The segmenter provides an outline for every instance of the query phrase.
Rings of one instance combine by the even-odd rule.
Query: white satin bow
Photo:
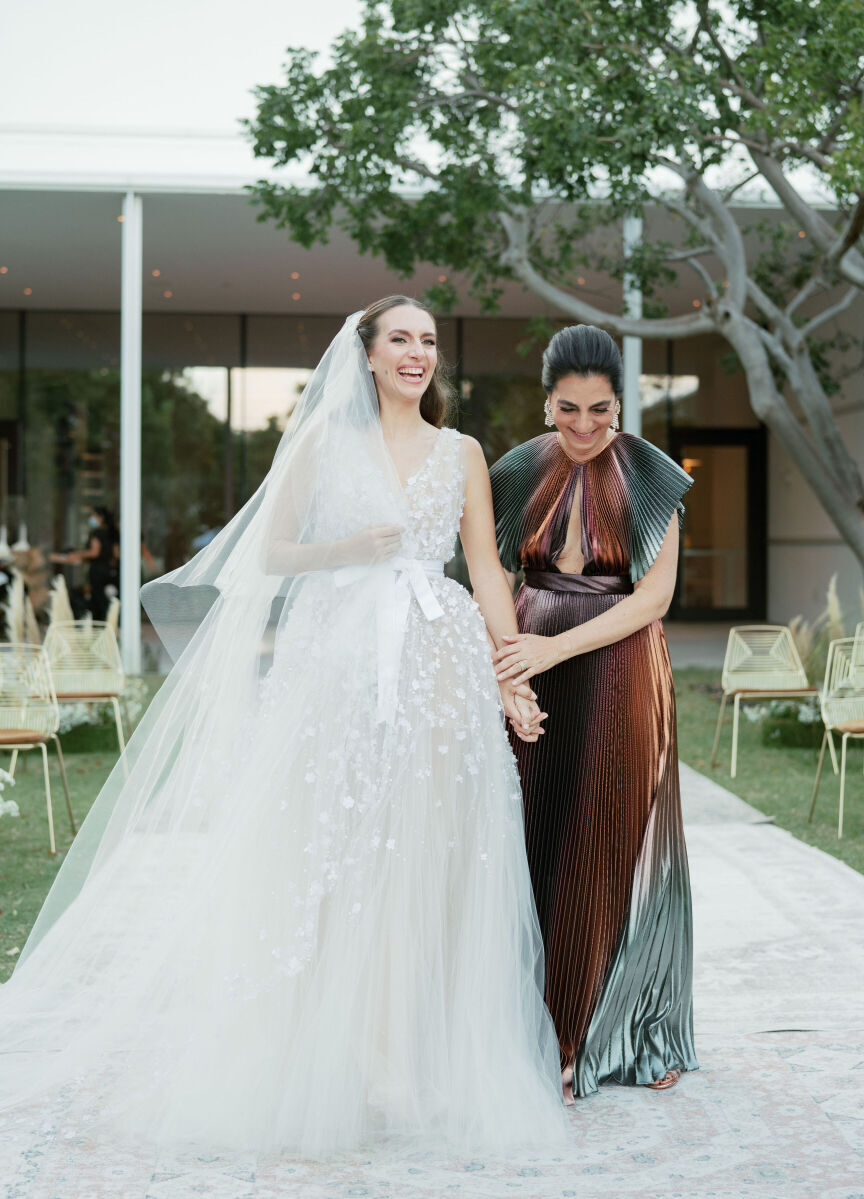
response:
[[[399,675],[412,591],[427,621],[443,617],[443,611],[430,586],[429,578],[443,574],[444,564],[441,560],[421,560],[397,556],[385,562],[372,565],[347,566],[335,570],[335,586],[342,587],[364,580],[376,580],[379,593],[377,599],[378,696],[377,719],[392,725],[396,717]]]

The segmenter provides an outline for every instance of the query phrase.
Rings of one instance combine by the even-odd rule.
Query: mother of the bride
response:
[[[559,330],[544,352],[542,382],[546,395],[546,423],[558,428],[507,453],[491,470],[499,551],[508,572],[526,571],[516,604],[520,634],[495,655],[500,678],[530,679],[549,718],[546,736],[534,745],[513,739],[523,787],[528,855],[546,952],[546,999],[558,1031],[565,1099],[590,1093],[605,1081],[669,1089],[685,1070],[697,1068],[692,1035],[692,922],[688,871],[680,805],[673,682],[661,619],[671,600],[676,575],[681,499],[692,480],[651,443],[617,430],[622,384],[621,356],[611,336],[584,324]]]

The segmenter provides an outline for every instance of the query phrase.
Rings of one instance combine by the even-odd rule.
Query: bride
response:
[[[496,686],[487,645],[517,631],[511,592],[497,557],[488,474],[479,444],[442,425],[446,397],[439,376],[435,322],[425,306],[392,296],[347,319],[300,398],[266,480],[241,513],[192,562],[144,589],[142,599],[176,663],[129,746],[125,772],[115,769],[68,855],[9,983],[0,990],[0,1104],[22,1121],[49,1118],[84,1135],[153,1139],[158,1144],[283,1151],[311,1158],[362,1145],[378,1135],[449,1150],[511,1150],[516,1145],[559,1145],[565,1133],[555,1032],[542,1000],[542,952],[524,849],[519,782],[500,716],[500,704],[523,738],[537,739],[543,718],[530,698]],[[442,573],[460,532],[476,599]]]

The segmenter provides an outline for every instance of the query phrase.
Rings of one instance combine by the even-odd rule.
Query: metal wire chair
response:
[[[113,626],[104,622],[71,622],[53,622],[48,629],[44,644],[49,660],[59,703],[110,703],[113,708],[120,754],[125,752],[125,741],[119,699],[125,687],[125,675]]]
[[[38,748],[42,755],[51,855],[56,853],[51,789],[46,742],[53,741],[56,747],[71,830],[74,836],[76,829],[62,751],[57,732],[59,725],[59,712],[47,656],[42,646],[26,643],[0,644],[0,749],[11,751],[10,774],[14,775],[18,754]]]
[[[825,731],[820,752],[809,817],[812,822],[820,782],[826,743],[833,730],[841,735],[840,790],[838,821],[838,839],[842,837],[844,811],[847,747],[849,739],[864,739],[864,680],[856,668],[856,637],[833,640],[829,645],[824,684],[820,699]]]
[[[733,723],[731,777],[736,777],[740,707],[742,700],[759,700],[771,698],[806,699],[815,696],[818,690],[809,684],[791,632],[787,626],[760,625],[756,626],[737,626],[730,629],[722,674],[723,695],[716,728],[711,760],[712,767],[717,765],[717,756],[727,700],[733,696]],[[834,748],[831,742],[831,755],[834,762]]]

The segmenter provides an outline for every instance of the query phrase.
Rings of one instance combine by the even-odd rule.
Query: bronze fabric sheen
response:
[[[606,1080],[633,1085],[661,1079],[670,1068],[697,1069],[692,1030],[692,926],[689,880],[680,804],[673,681],[662,623],[658,620],[621,641],[569,659],[531,681],[548,716],[545,735],[534,745],[512,738],[523,786],[527,850],[546,955],[546,998],[558,1032],[562,1067],[574,1064],[574,1091],[584,1096]],[[518,447],[494,465],[492,475],[499,552],[506,569],[526,571],[515,601],[520,630],[550,637],[589,620],[621,601],[650,567],[691,479],[664,454],[644,440],[620,432],[589,462],[577,465],[563,452],[553,432]],[[555,565],[565,546],[572,504],[579,497],[583,573],[563,574]]]

